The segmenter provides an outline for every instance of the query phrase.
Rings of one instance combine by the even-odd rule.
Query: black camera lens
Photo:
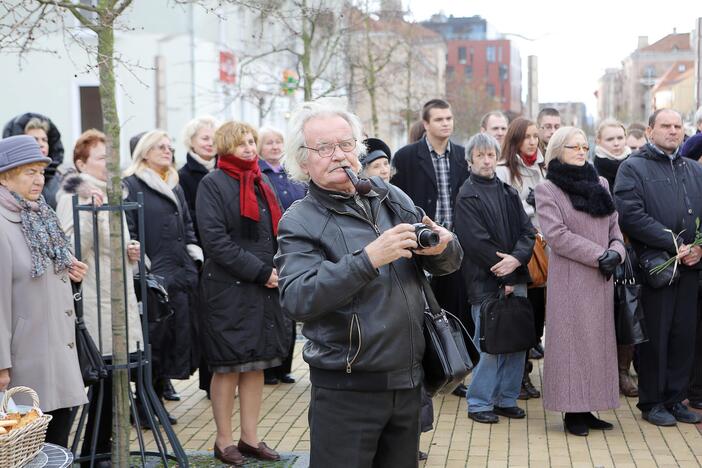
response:
[[[429,248],[438,245],[440,241],[439,235],[426,225],[422,223],[414,224],[417,241],[419,248]]]

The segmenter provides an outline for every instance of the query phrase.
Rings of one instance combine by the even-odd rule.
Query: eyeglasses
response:
[[[581,150],[585,152],[589,152],[590,147],[586,144],[579,144],[575,145],[564,145],[564,149],[565,148],[578,151]]]
[[[356,146],[356,141],[355,137],[350,139],[344,140],[337,143],[328,143],[323,144],[316,148],[304,146],[299,147],[314,151],[318,153],[320,157],[325,158],[330,158],[334,153],[337,146],[344,152],[350,152],[354,150]]]
[[[558,124],[554,125],[550,124],[546,124],[539,127],[543,130],[558,130],[561,126]]]
[[[153,149],[156,149],[162,152],[166,152],[167,150],[172,154],[174,153],[175,149],[174,147],[168,145],[162,144],[161,145],[155,146],[154,145]]]

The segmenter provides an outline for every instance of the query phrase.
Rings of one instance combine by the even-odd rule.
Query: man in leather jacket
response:
[[[293,117],[286,140],[286,169],[292,178],[309,183],[309,193],[286,211],[279,224],[278,237],[279,248],[274,260],[279,276],[280,299],[283,309],[294,320],[304,322],[302,332],[308,339],[302,354],[310,366],[311,396],[309,415],[311,454],[310,467],[416,466],[419,436],[420,385],[422,377],[424,299],[419,276],[423,268],[435,275],[447,274],[459,269],[463,252],[454,235],[431,220],[401,190],[375,177],[369,193],[361,196],[342,168],[347,167],[356,173],[360,170],[359,156],[363,150],[361,126],[357,117],[347,112],[307,102]],[[413,223],[426,223],[439,235],[440,243],[433,247],[419,249]]]
[[[695,240],[696,220],[702,217],[702,165],[679,156],[679,148],[683,139],[682,119],[679,113],[670,109],[661,109],[652,114],[646,131],[649,142],[623,162],[617,174],[614,191],[614,198],[622,231],[628,235],[640,261],[654,254],[666,253],[679,259],[679,277],[674,283],[657,288],[644,283],[641,299],[649,340],[638,347],[639,400],[638,407],[642,412],[643,418],[655,425],[670,426],[677,422],[700,423],[700,416],[687,408],[682,402],[685,398],[693,362],[697,307],[698,277],[702,247],[689,245]]]

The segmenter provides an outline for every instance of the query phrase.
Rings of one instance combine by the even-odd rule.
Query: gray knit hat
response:
[[[0,139],[0,173],[5,172],[9,170],[26,164],[42,162],[48,164],[53,161],[49,158],[42,155],[40,148],[34,137],[27,135],[19,135],[10,137],[4,139]]]

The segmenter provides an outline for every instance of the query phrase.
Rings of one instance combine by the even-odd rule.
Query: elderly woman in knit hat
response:
[[[48,427],[46,442],[67,446],[70,427],[70,409],[87,402],[75,347],[75,326],[71,282],[81,282],[87,271],[87,266],[75,259],[70,249],[70,242],[62,230],[56,215],[41,195],[44,184],[44,171],[51,159],[43,155],[34,137],[23,135],[0,140],[0,256],[3,260],[3,267],[0,271],[0,391],[16,386],[26,386],[35,390],[39,397],[41,409],[53,417]]]
[[[394,172],[394,168],[390,165],[391,151],[388,145],[378,138],[367,138],[364,142],[367,149],[367,153],[361,161],[362,167],[361,175],[365,177],[378,176],[382,178],[385,182],[389,182]]]

